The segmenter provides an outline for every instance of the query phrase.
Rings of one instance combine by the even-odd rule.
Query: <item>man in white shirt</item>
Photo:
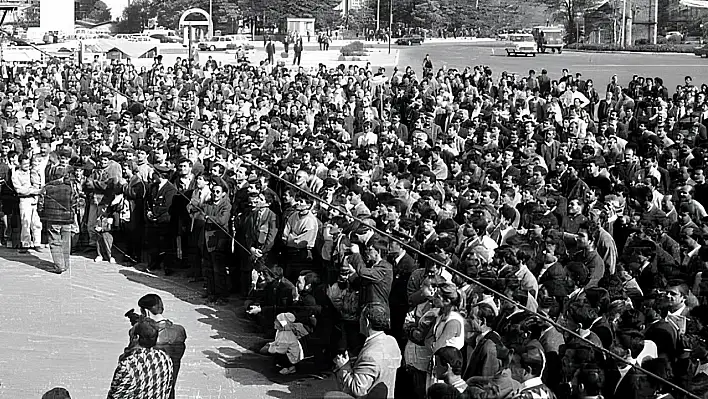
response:
[[[41,235],[42,225],[37,210],[37,197],[40,191],[40,184],[34,184],[30,169],[31,163],[30,159],[26,156],[21,156],[19,160],[19,168],[12,173],[12,183],[15,190],[20,198],[19,208],[21,225],[21,253],[26,253],[29,247],[39,251],[41,243]]]

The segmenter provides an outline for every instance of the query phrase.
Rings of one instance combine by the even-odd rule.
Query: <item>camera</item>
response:
[[[131,326],[133,326],[139,322],[142,316],[140,314],[136,313],[134,309],[131,309],[125,313],[124,317],[128,318],[131,324]]]

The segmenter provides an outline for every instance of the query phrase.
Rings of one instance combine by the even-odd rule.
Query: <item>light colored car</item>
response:
[[[198,49],[202,51],[225,51],[230,46],[228,45],[236,42],[230,37],[226,36],[215,36],[210,39],[202,41],[198,45]]]
[[[246,50],[251,50],[255,48],[251,42],[251,37],[248,35],[239,34],[235,35],[228,35],[224,37],[231,38],[231,43],[227,44],[227,49],[232,50],[240,48]]]
[[[670,31],[666,33],[665,38],[668,40],[672,38],[676,38],[679,40],[683,40],[683,35],[681,32],[677,31]]]
[[[524,33],[515,33],[509,35],[507,43],[505,47],[508,56],[527,55],[536,56],[536,43],[532,34]]]

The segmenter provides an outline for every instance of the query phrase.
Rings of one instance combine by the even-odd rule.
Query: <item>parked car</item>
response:
[[[668,31],[665,36],[666,40],[672,39],[682,41],[684,37],[684,36],[681,32],[677,31]]]
[[[694,48],[694,54],[703,58],[708,57],[708,44],[704,44],[703,46],[697,47]]]
[[[227,45],[227,49],[230,50],[238,49],[240,48],[246,50],[251,50],[255,49],[254,45],[250,43],[251,39],[249,35],[242,35],[231,35],[225,36],[232,39],[232,42]]]
[[[508,41],[505,47],[508,56],[512,56],[523,55],[525,56],[530,55],[535,57],[536,53],[536,43],[532,34],[518,33],[520,34],[510,34]]]
[[[424,37],[419,35],[406,35],[396,40],[396,44],[399,45],[406,45],[411,46],[409,45],[416,44],[421,45],[424,41]]]
[[[198,49],[201,51],[223,51],[227,50],[229,44],[233,44],[234,42],[230,37],[224,36],[215,36],[210,39],[202,41],[198,45]]]
[[[177,36],[170,36],[162,34],[153,34],[149,37],[160,40],[160,43],[182,43],[183,39]]]

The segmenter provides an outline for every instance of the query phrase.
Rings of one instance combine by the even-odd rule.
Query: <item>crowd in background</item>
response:
[[[150,271],[179,272],[204,283],[204,297],[212,304],[230,306],[235,294],[245,300],[244,311],[273,340],[262,351],[274,355],[280,374],[294,374],[312,358],[318,372],[334,371],[342,393],[351,397],[449,398],[686,397],[675,385],[700,396],[708,391],[708,351],[706,345],[706,286],[701,277],[708,259],[705,179],[708,114],[708,86],[695,86],[690,78],[670,91],[659,77],[634,76],[630,81],[595,82],[574,70],[552,77],[545,69],[522,76],[481,66],[437,70],[428,58],[422,76],[409,67],[391,71],[343,65],[313,69],[279,67],[268,64],[219,65],[209,58],[201,67],[180,59],[166,66],[159,56],[151,68],[137,68],[129,63],[3,65],[0,165],[5,244],[21,251],[39,251],[48,242],[58,274],[70,268],[69,253],[85,252],[97,262],[129,263]],[[649,377],[634,366],[640,366],[661,378]]]

